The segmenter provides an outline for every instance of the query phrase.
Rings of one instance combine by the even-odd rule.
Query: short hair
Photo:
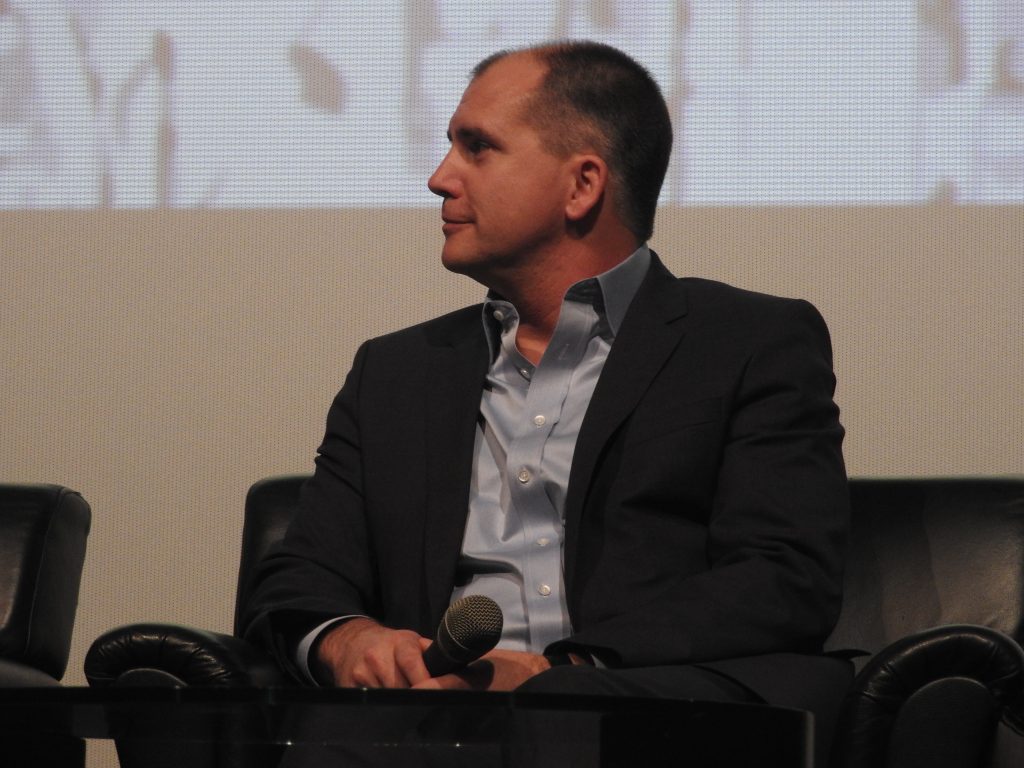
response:
[[[591,146],[609,166],[616,209],[625,226],[643,242],[652,235],[657,203],[671,153],[673,134],[668,108],[658,85],[647,70],[625,53],[611,46],[591,41],[561,41],[518,50],[501,51],[481,61],[472,72],[474,79],[504,57],[518,53],[531,53],[549,68],[545,78],[526,106],[527,118],[554,154],[566,155],[585,146]]]

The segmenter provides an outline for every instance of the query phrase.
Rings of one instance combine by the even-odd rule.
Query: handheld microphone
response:
[[[503,615],[499,606],[491,599],[482,595],[471,595],[453,602],[446,611],[438,627],[436,638],[423,654],[424,663],[431,677],[437,677],[460,669],[479,658],[493,648],[500,638],[503,626]]]

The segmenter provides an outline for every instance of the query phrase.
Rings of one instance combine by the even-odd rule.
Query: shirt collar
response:
[[[643,244],[626,259],[611,269],[589,280],[596,280],[600,288],[600,294],[603,299],[603,309],[613,336],[617,334],[627,311],[650,266],[651,256],[647,245]],[[567,294],[572,292],[575,287],[588,282],[584,280],[570,288]]]
[[[650,250],[646,244],[642,244],[629,256],[610,270],[596,276],[582,280],[574,284],[567,290],[563,301],[576,301],[590,304],[606,319],[613,338],[618,332],[627,311],[650,266],[651,258]],[[511,304],[495,293],[489,292],[483,306],[483,323],[493,360],[500,346],[501,332],[507,323],[518,322],[518,316]],[[495,316],[496,311],[501,314],[500,318]]]

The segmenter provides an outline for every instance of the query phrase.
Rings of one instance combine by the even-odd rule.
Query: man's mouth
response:
[[[460,228],[472,222],[466,219],[462,219],[454,217],[442,216],[442,230],[445,235],[451,234]]]

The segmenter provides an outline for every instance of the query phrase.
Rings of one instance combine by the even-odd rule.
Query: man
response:
[[[646,246],[671,147],[671,124],[658,87],[641,67],[617,50],[593,43],[562,43],[493,56],[479,64],[449,124],[450,150],[428,183],[442,201],[443,265],[488,287],[487,302],[364,344],[330,412],[314,475],[283,545],[266,559],[248,615],[249,636],[267,645],[294,674],[341,686],[554,690],[767,702],[814,710],[827,729],[850,674],[847,663],[818,655],[838,613],[848,504],[827,329],[810,304],[753,294],[704,280],[673,278]],[[450,601],[475,592],[492,596],[505,612],[506,629],[499,647],[462,672],[430,678],[421,655]]]

